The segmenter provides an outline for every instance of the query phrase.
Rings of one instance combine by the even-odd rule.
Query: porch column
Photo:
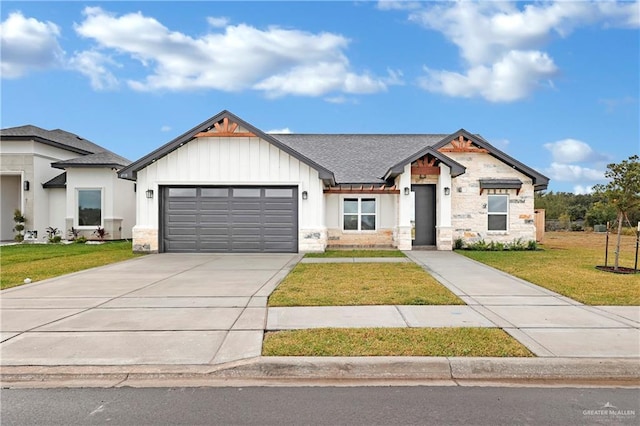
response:
[[[448,166],[441,162],[439,166],[441,170],[438,179],[436,198],[437,207],[436,228],[436,246],[438,250],[452,250],[453,246],[452,213],[452,202],[453,192],[451,174],[451,170]],[[444,194],[448,191],[448,195]]]
[[[411,188],[411,164],[409,163],[404,167],[404,171],[397,179],[397,183],[400,194],[398,197],[398,221],[395,233],[395,239],[398,249],[403,250],[411,250],[412,246],[411,229],[412,231],[411,220],[413,214],[412,210],[413,206],[411,202],[411,195],[405,195],[404,188]]]

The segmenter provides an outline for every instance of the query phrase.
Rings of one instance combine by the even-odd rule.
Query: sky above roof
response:
[[[640,152],[639,98],[640,90],[640,6],[638,2],[424,2],[366,1],[344,2],[3,2],[0,14],[2,128],[31,124],[47,129],[61,128],[91,140],[134,161],[226,108],[263,131],[307,133],[452,133],[461,128],[481,135],[496,147],[551,178],[549,190],[583,193],[604,179],[605,166]]]

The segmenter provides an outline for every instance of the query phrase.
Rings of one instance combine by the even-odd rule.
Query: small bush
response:
[[[527,246],[527,250],[529,250],[533,251],[538,250],[538,246],[536,241],[534,240],[529,240]]]
[[[454,241],[454,249],[459,250],[464,248],[464,240],[461,238],[456,238]]]
[[[87,238],[84,236],[82,235],[74,239],[74,242],[79,244],[83,244],[87,242]]]

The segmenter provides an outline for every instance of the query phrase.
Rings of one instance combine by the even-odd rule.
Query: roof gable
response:
[[[55,162],[50,165],[54,168],[65,169],[75,167],[110,167],[118,169],[125,167],[131,163],[129,160],[114,153],[107,151],[101,152],[63,161]]]
[[[468,132],[464,129],[461,129],[456,132],[444,138],[432,147],[439,152],[471,152],[486,153],[494,157],[532,179],[535,190],[544,190],[548,187],[549,178],[529,167],[493,146],[487,141],[479,135],[475,135]]]
[[[185,144],[199,137],[242,137],[253,136],[258,137],[270,143],[288,154],[318,171],[321,179],[336,183],[333,173],[324,167],[270,135],[260,130],[226,110],[223,111],[200,124],[124,168],[117,174],[120,178],[132,180],[136,180],[137,172],[152,163],[181,147]]]

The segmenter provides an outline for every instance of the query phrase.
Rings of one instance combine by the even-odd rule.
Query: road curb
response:
[[[170,385],[171,381],[197,380],[204,386],[223,382],[228,384],[236,380],[244,382],[257,381],[263,384],[273,381],[403,381],[468,381],[501,382],[525,381],[536,382],[550,381],[557,382],[620,383],[640,387],[640,370],[638,359],[632,358],[611,359],[595,358],[457,358],[435,357],[260,357],[253,359],[218,365],[139,365],[117,366],[3,366],[0,372],[0,380],[3,388],[20,387],[34,387],[51,384],[62,387],[67,385],[76,387],[89,386],[111,387],[132,385],[143,386],[146,381],[154,386]]]

